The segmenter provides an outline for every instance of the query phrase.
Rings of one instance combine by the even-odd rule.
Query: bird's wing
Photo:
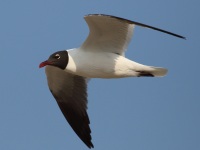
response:
[[[133,21],[113,16],[100,14],[90,14],[92,15],[87,15],[84,17],[89,27],[90,32],[85,42],[82,44],[81,49],[86,50],[91,50],[104,51],[116,53],[122,55],[123,55],[125,50],[126,50],[129,43],[131,39],[135,25],[136,25],[148,28],[162,32],[181,38],[185,38],[185,37],[175,34],[171,32],[167,31],[154,27],[148,25]]]
[[[88,15],[84,17],[89,27],[90,32],[86,40],[81,47],[81,49],[87,50],[91,50],[104,51],[116,53],[122,55],[127,48],[132,36],[134,27],[134,24],[131,24],[125,20],[110,16],[104,15]]]
[[[56,101],[66,119],[72,128],[79,137],[89,148],[90,148],[94,147],[91,141],[91,131],[89,125],[90,123],[88,115],[86,111],[87,109],[87,82],[85,78],[68,73],[56,67],[50,66],[46,66],[46,70],[45,68],[49,88]]]

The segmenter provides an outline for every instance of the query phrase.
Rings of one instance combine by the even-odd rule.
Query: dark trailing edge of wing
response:
[[[162,32],[168,34],[179,38],[186,39],[185,37],[171,32],[158,28],[151,26],[141,23],[134,21],[133,21],[126,19],[114,16],[102,14],[90,14],[85,16],[107,16],[113,18],[120,19],[118,20],[126,22],[130,24],[134,24],[140,26],[148,28]]]
[[[50,90],[52,94],[57,101],[57,103],[63,114],[67,121],[74,131],[78,136],[88,147],[89,148],[94,148],[92,141],[91,143],[92,138],[90,134],[91,134],[91,131],[89,125],[90,123],[88,115],[86,111],[81,115],[81,114],[76,111],[74,107],[71,106],[74,104],[70,104],[63,102],[59,101],[60,98],[55,95],[52,90]]]

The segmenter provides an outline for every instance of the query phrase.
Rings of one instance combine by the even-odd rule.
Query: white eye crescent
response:
[[[60,55],[58,54],[56,54],[55,57],[56,59],[60,59]]]

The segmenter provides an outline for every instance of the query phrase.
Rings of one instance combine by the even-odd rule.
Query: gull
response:
[[[46,66],[45,69],[48,85],[50,90],[68,123],[81,140],[90,148],[94,148],[91,136],[90,121],[87,112],[87,81],[91,78],[113,78],[136,77],[161,77],[167,74],[167,69],[163,68],[144,65],[133,61],[125,57],[124,53],[131,39],[135,25],[156,30],[179,38],[186,39],[183,36],[161,29],[137,22],[109,15],[99,14],[91,14],[84,17],[89,27],[90,32],[84,43],[78,48],[69,49],[55,52],[45,61],[40,64],[39,68]]]

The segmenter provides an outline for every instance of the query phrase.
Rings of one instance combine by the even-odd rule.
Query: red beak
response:
[[[52,63],[49,63],[51,62],[45,61],[41,63],[40,62],[39,68],[41,68]]]

